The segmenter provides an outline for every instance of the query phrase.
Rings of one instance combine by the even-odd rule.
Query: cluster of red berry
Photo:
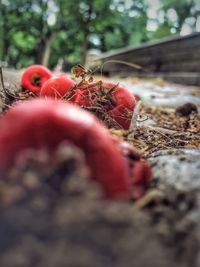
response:
[[[104,107],[109,116],[115,120],[123,129],[128,129],[130,125],[131,117],[133,111],[136,104],[135,96],[132,94],[122,86],[117,86],[113,83],[103,82],[102,87],[96,86],[88,87],[86,86],[82,87],[77,85],[69,76],[64,73],[59,74],[55,76],[46,67],[39,65],[32,65],[25,70],[22,76],[21,84],[24,89],[40,95],[42,97],[51,97],[55,99],[64,99],[65,97],[73,87],[76,87],[71,96],[70,99],[67,100],[80,106],[86,107],[90,107],[95,106],[95,102],[96,98],[100,99],[102,93],[100,88],[104,87],[111,93],[106,95],[105,94],[104,103],[100,103],[105,106]]]
[[[77,85],[72,79],[65,74],[61,74],[53,77],[52,73],[45,67],[39,65],[35,65],[26,69],[23,73],[21,83],[24,89],[25,89],[42,96],[38,98],[18,103],[11,109],[9,109],[0,121],[0,170],[3,176],[15,163],[17,158],[25,149],[40,149],[45,148],[52,152],[63,142],[71,143],[80,148],[85,156],[86,162],[90,170],[90,178],[96,180],[101,186],[106,197],[112,199],[117,199],[132,198],[137,199],[142,196],[150,185],[151,179],[151,169],[147,163],[141,157],[139,152],[129,144],[118,139],[110,134],[110,133],[94,116],[80,108],[76,105],[91,107],[93,99],[87,97],[90,93],[99,89],[95,87],[76,88],[73,92],[71,99],[72,104],[65,100],[65,95]],[[125,121],[122,115],[127,109],[133,111],[135,104],[134,96],[121,86],[115,86],[115,90],[110,90],[113,104],[112,109],[107,110],[116,121],[125,128],[129,128],[129,122]],[[113,84],[106,83],[106,88],[113,89]]]

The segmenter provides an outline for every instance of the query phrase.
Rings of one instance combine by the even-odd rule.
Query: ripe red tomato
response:
[[[65,141],[73,144],[81,149],[85,156],[86,162],[91,172],[91,179],[95,179],[101,186],[106,197],[113,199],[129,198],[130,184],[128,170],[128,165],[126,161],[119,150],[114,144],[113,140],[108,130],[99,123],[94,116],[76,106],[60,100],[44,99],[35,99],[20,103],[8,111],[0,121],[0,167],[1,177],[5,174],[14,163],[19,154],[23,155],[23,151],[27,149],[37,149],[46,148],[50,151],[54,151],[58,145]]]
[[[25,69],[25,70],[22,75],[21,80],[21,85],[24,89],[34,93],[38,93],[45,82],[52,77],[52,75],[51,71],[47,68],[41,65],[32,65]]]
[[[63,74],[60,74],[60,75],[53,77],[44,83],[40,91],[40,96],[44,96],[51,97],[55,99],[59,99],[63,98],[66,94],[75,84],[75,82],[67,76]]]

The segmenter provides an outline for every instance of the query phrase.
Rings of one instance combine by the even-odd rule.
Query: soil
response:
[[[76,148],[72,146],[63,146],[64,154],[58,149],[55,156],[57,164],[50,167],[48,163],[48,153],[39,151],[27,156],[27,162],[25,166],[17,166],[8,173],[7,181],[2,180],[0,184],[0,267],[60,267],[64,266],[89,267],[113,266],[120,267],[171,267],[175,266],[188,267],[200,267],[200,160],[200,121],[198,112],[199,108],[198,102],[199,94],[199,89],[191,88],[184,89],[183,99],[185,99],[185,93],[197,99],[191,103],[195,105],[190,112],[182,113],[177,108],[185,104],[185,100],[180,100],[173,105],[163,104],[166,97],[165,91],[168,90],[168,99],[170,94],[179,95],[180,86],[159,85],[154,83],[151,87],[144,84],[145,92],[140,94],[143,104],[139,105],[133,117],[132,127],[129,131],[111,130],[115,134],[135,145],[153,168],[153,181],[151,187],[144,197],[135,202],[127,202],[119,203],[102,200],[101,192],[96,183],[87,182],[87,171],[82,153]],[[8,71],[4,75],[7,82],[12,85],[13,90],[19,90],[18,81],[19,76]],[[163,100],[159,106],[157,101],[157,94]],[[46,153],[46,161],[39,159],[44,158],[42,153]],[[130,81],[126,81],[128,87],[131,87]],[[154,99],[148,96],[154,94]],[[139,84],[140,89],[143,84]]]

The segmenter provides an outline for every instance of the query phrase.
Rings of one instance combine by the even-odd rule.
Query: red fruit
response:
[[[105,196],[109,198],[116,199],[127,198],[129,195],[130,186],[128,174],[127,162],[113,142],[112,138],[107,130],[89,113],[75,106],[65,102],[56,100],[36,99],[20,103],[8,111],[0,121],[0,165],[1,177],[14,163],[16,158],[27,149],[31,148],[36,149],[45,148],[52,152],[61,142],[66,141],[70,142],[80,148],[85,155],[86,161],[91,171],[91,178],[97,180],[102,186]]]
[[[87,107],[92,106],[96,104],[93,104],[93,100],[98,96],[95,93],[95,91],[98,89],[95,87],[91,87],[93,88],[85,89],[79,89],[81,88],[76,89],[76,90],[71,100],[74,103],[80,106],[81,106]]]
[[[142,159],[140,154],[138,150],[134,147],[128,143],[124,141],[120,141],[117,137],[112,137],[114,143],[119,149],[122,154],[126,159],[128,161],[129,169],[129,174],[131,186],[131,197],[136,200],[143,196],[148,188],[150,187],[152,178],[152,172],[151,168],[146,161]]]
[[[114,120],[125,129],[129,128],[133,111],[136,104],[136,101],[133,95],[129,91],[124,88],[120,86],[117,86],[111,93],[104,98],[105,102],[107,99],[107,103],[103,104],[103,101],[102,103],[103,107]],[[79,105],[80,106],[84,106],[88,107],[91,106],[95,106],[95,99],[99,99],[99,104],[102,96],[100,90],[97,86],[93,86],[95,87],[81,89],[83,88],[81,88],[77,89],[72,99],[71,99],[74,103]],[[109,92],[109,89],[114,88],[116,85],[112,83],[104,83],[103,85],[106,87]],[[110,100],[110,95],[111,94],[111,98]]]
[[[115,90],[112,93],[112,98],[113,106],[112,110],[109,111],[110,116],[119,124],[125,129],[129,129],[130,124],[131,122],[132,114],[136,104],[136,102],[135,98],[132,93],[131,93],[123,87],[119,86],[117,86]],[[112,83],[104,83],[105,86],[109,88],[112,88],[116,85]]]
[[[21,79],[21,85],[24,89],[34,93],[38,93],[45,82],[52,77],[52,75],[51,71],[47,68],[41,65],[33,65],[24,70]]]
[[[131,178],[132,192],[131,194],[134,199],[138,199],[143,196],[148,188],[149,188],[151,183],[152,171],[150,167],[147,163],[146,161],[141,159],[141,160],[132,162],[131,174]]]
[[[65,75],[63,74],[53,77],[44,83],[42,87],[40,92],[40,96],[43,96],[52,97],[55,99],[62,99],[66,94],[75,84],[75,82]]]

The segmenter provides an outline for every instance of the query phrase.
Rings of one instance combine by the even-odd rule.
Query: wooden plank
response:
[[[200,33],[196,33],[187,36],[165,39],[161,41],[142,45],[139,47],[133,48],[129,48],[118,50],[114,52],[106,53],[100,58],[99,64],[109,61],[115,60],[128,62],[137,64],[143,67],[142,71],[138,71],[126,65],[114,63],[115,64],[105,64],[103,70],[106,73],[112,75],[117,75],[128,76],[134,73],[139,76],[143,76],[145,75],[149,76],[157,74],[172,80],[173,81],[183,81],[187,84],[199,84],[200,76]]]
[[[181,64],[184,62],[184,68],[188,63],[189,68],[193,65],[193,62],[195,62],[195,66],[200,69],[200,49],[199,47],[197,52],[196,50],[195,53],[191,50],[187,52],[183,51],[177,51],[179,52],[172,54],[167,54],[166,52],[164,56],[157,54],[159,55],[152,56],[150,55],[146,56],[146,55],[138,57],[138,55],[130,57],[130,56],[127,58],[122,56],[116,57],[113,59],[116,60],[130,62],[140,65],[145,68],[147,69],[154,70],[158,69],[159,70],[166,70],[170,64],[170,69],[173,69],[173,66],[175,66],[174,70],[178,70],[177,69],[176,65]],[[116,70],[120,68],[121,69],[125,70],[131,68],[124,65],[123,65],[115,63],[115,64],[106,64],[104,70],[108,70],[107,71],[111,69]],[[193,69],[186,69],[188,71],[193,71]],[[107,60],[103,61],[106,62]]]
[[[191,45],[192,42],[197,47],[200,42],[200,33],[192,33],[192,34],[185,36],[179,37],[181,36],[172,37],[168,38],[164,38],[160,41],[146,43],[136,47],[129,47],[121,49],[118,49],[114,51],[104,53],[100,58],[101,59],[109,58],[114,56],[122,54],[124,55],[127,53],[135,51],[135,52],[138,51],[148,50],[150,51],[152,47],[156,47],[157,50],[159,48],[157,47],[162,47],[167,46],[169,49],[171,46],[175,46],[176,49],[178,44],[182,46],[183,48],[184,44],[190,43],[189,44]],[[187,48],[187,47],[188,46],[184,47]],[[173,44],[175,43],[176,45]]]
[[[150,63],[152,59],[153,60],[158,58],[164,60],[162,61],[166,61],[179,60],[179,58],[182,60],[200,59],[200,45],[199,47],[194,49],[192,46],[190,49],[185,50],[178,50],[172,51],[168,50],[164,50],[164,52],[154,51],[154,53],[147,51],[145,53],[141,54],[135,53],[131,53],[127,55],[117,55],[114,57],[110,58],[106,58],[101,61],[105,61],[103,62],[114,59],[115,60],[124,60],[130,62],[134,62],[139,64],[145,62],[145,63],[148,62]]]

